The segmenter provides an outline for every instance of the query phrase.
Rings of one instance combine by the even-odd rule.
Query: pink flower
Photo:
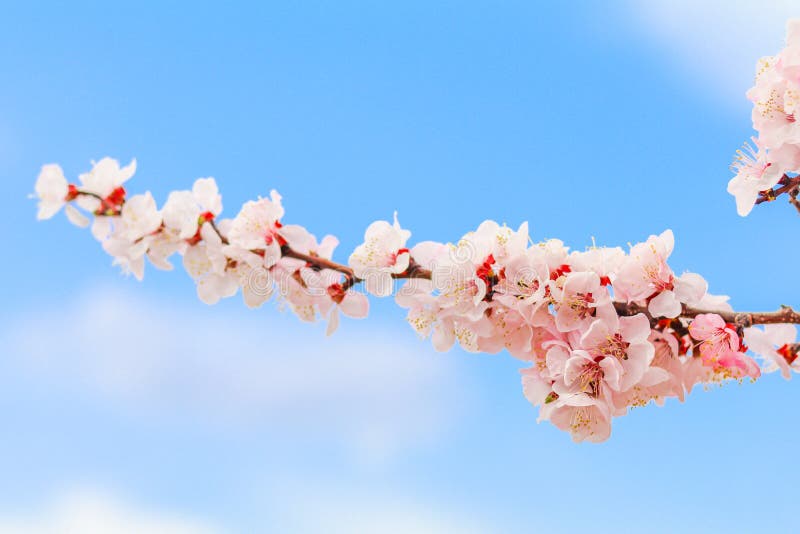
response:
[[[716,314],[699,314],[693,320],[689,326],[689,334],[696,340],[701,341],[699,348],[700,353],[704,360],[718,359],[725,353],[732,351],[739,351],[740,347],[740,341],[738,336],[732,325],[726,324],[722,317]]]
[[[760,377],[760,370],[757,364],[750,358],[743,353],[745,349],[742,345],[736,331],[717,314],[699,314],[692,322],[689,327],[689,332],[694,339],[700,341],[699,350],[703,365],[710,368],[723,378],[741,378],[745,376],[749,376],[754,379]]]
[[[590,323],[596,318],[602,318],[609,319],[616,316],[608,291],[601,283],[600,277],[594,272],[585,272],[567,273],[564,279],[563,288],[553,287],[552,292],[556,310],[556,325],[559,331],[564,332],[578,329]]]
[[[597,443],[607,440],[611,433],[611,415],[608,403],[586,394],[578,394],[558,398],[550,404],[544,406],[540,409],[557,428],[569,432],[574,442],[588,441]]]
[[[648,310],[653,317],[677,317],[682,312],[682,304],[695,305],[705,296],[707,285],[702,277],[693,273],[686,273],[677,278],[666,262],[674,247],[674,238],[670,229],[658,236],[650,236],[646,242],[637,244],[632,247],[629,255],[622,263],[615,277],[613,286],[615,298],[629,302],[647,302]]]
[[[669,329],[663,332],[652,330],[649,339],[655,350],[650,370],[660,369],[666,373],[664,380],[653,384],[648,388],[647,394],[658,403],[663,404],[663,399],[668,396],[677,397],[682,403],[685,397],[685,391],[683,384],[684,360],[681,355],[679,340],[675,332]]]
[[[615,297],[628,302],[644,300],[666,291],[672,291],[674,287],[674,275],[666,261],[674,248],[674,237],[670,229],[657,236],[650,236],[646,242],[637,244],[632,247],[628,256],[622,263],[618,271],[614,285]]]
[[[602,320],[595,320],[581,337],[580,344],[593,358],[614,358],[620,363],[622,370],[617,391],[626,391],[639,382],[645,374],[654,356],[654,347],[648,340],[651,330],[649,320],[645,315],[640,314],[630,317],[619,317],[618,326],[609,324]]]

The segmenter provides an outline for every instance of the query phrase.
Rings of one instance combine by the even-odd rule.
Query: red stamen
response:
[[[342,285],[342,284],[337,283],[332,285],[327,288],[327,293],[335,303],[340,304],[344,298],[346,293]]]
[[[796,346],[786,344],[777,349],[778,354],[779,354],[791,365],[798,357],[797,345]]]
[[[109,206],[113,207],[118,206],[124,203],[126,194],[124,187],[120,186],[115,189],[106,197],[105,202]]]
[[[560,277],[567,273],[571,272],[570,266],[566,264],[563,264],[555,270],[551,272],[550,279],[552,280],[556,280]]]

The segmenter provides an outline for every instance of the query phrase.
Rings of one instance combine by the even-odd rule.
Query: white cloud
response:
[[[344,440],[369,462],[390,454],[394,449],[434,438],[451,424],[466,401],[467,384],[456,373],[452,355],[436,354],[401,324],[394,330],[375,328],[367,322],[348,322],[331,338],[324,337],[324,330],[281,315],[272,308],[258,311],[201,308],[200,304],[186,309],[165,301],[144,299],[106,288],[92,291],[71,303],[25,314],[6,325],[0,340],[9,355],[0,371],[8,384],[31,383],[33,390],[90,397],[103,404],[154,418],[175,417],[246,430],[269,426]]]
[[[210,534],[221,531],[201,520],[150,510],[146,510],[122,501],[116,496],[106,491],[87,488],[76,488],[61,493],[48,505],[25,515],[19,514],[0,516],[0,534]]]
[[[466,534],[502,531],[500,527],[489,529],[484,521],[475,517],[476,510],[455,509],[437,500],[426,500],[418,495],[413,498],[407,496],[373,491],[369,492],[341,485],[327,486],[316,479],[282,486],[265,504],[270,510],[272,528],[277,532],[345,534],[360,533],[401,534],[405,533],[426,534]]]
[[[476,518],[474,512],[451,507],[439,501],[380,491],[359,489],[340,484],[328,485],[318,479],[308,479],[301,482],[297,480],[265,491],[261,495],[263,500],[251,518],[236,517],[235,522],[259,524],[264,531],[276,532],[345,534],[362,533],[468,534],[500,530],[489,529],[484,521]],[[214,534],[230,531],[221,523],[196,516],[190,512],[178,513],[160,506],[143,506],[103,487],[105,486],[70,486],[66,490],[56,491],[49,501],[12,512],[0,512],[0,534]]]
[[[676,68],[684,71],[691,83],[701,90],[711,88],[713,98],[722,100],[727,104],[747,106],[744,93],[752,84],[757,58],[778,52],[783,46],[786,19],[800,16],[800,3],[794,0],[648,0],[627,2],[627,10],[631,15],[634,28],[642,33],[641,38],[655,39],[674,60]]]

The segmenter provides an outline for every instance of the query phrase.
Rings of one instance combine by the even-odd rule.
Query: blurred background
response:
[[[324,338],[325,324],[305,325],[273,304],[249,312],[238,297],[211,308],[198,302],[192,282],[179,265],[171,274],[149,268],[143,284],[121,275],[91,236],[62,218],[36,224],[34,201],[28,199],[41,164],[58,162],[71,181],[105,155],[140,164],[128,191],[151,190],[162,203],[170,190],[189,187],[196,177],[214,176],[222,188],[226,216],[234,216],[242,202],[276,189],[284,196],[285,222],[303,224],[319,236],[333,232],[342,242],[335,257],[344,261],[372,220],[390,218],[395,209],[416,240],[454,240],[489,217],[513,226],[529,220],[534,240],[557,237],[578,250],[591,244],[624,245],[672,227],[676,237],[673,268],[699,272],[738,309],[775,309],[779,303],[800,305],[797,240],[800,218],[782,201],[740,219],[725,188],[733,153],[752,133],[746,90],[751,84],[756,60],[783,47],[785,19],[800,14],[795,1],[501,2],[338,2],[284,3],[3,3],[0,19],[0,202],[4,224],[0,352],[0,532],[360,532],[791,531],[796,521],[797,442],[800,437],[800,383],[769,374],[758,382],[695,391],[685,402],[642,408],[616,421],[610,442],[579,445],[537,416],[520,391],[519,362],[507,355],[439,354],[416,336],[392,301],[373,301],[369,320],[345,320],[333,339]]]

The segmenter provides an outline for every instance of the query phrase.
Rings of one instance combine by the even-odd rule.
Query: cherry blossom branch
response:
[[[706,310],[683,305],[679,318],[692,319],[702,314],[717,314],[727,323],[746,328],[754,325],[773,324],[800,324],[800,313],[788,306],[783,305],[779,310],[771,312],[746,312]],[[300,253],[293,250],[287,246],[283,246],[282,251],[284,256],[302,260],[312,267],[318,269],[331,269],[342,273],[352,281],[352,285],[362,282],[363,280],[356,277],[350,267],[327,259],[312,255]],[[614,302],[614,307],[620,316],[632,316],[642,313],[653,321],[657,321],[648,311],[647,307],[634,303]],[[413,260],[409,269],[401,273],[391,275],[395,279],[431,279],[433,273],[429,270],[420,268]]]
[[[294,250],[286,244],[280,248],[282,256],[301,260],[306,262],[308,266],[317,270],[328,269],[340,272],[345,275],[346,279],[343,289],[346,290],[355,285],[364,281],[364,280],[356,276],[351,268],[347,266],[315,255],[302,253]],[[431,279],[432,275],[431,271],[423,268],[414,262],[412,257],[408,269],[400,273],[394,273],[390,276],[395,280],[410,279]]]
[[[800,313],[789,306],[782,305],[779,310],[771,312],[748,312],[722,311],[699,309],[683,304],[679,318],[692,319],[702,314],[717,314],[726,322],[744,328],[755,325],[772,324],[800,324]],[[346,276],[349,282],[345,289],[362,282],[363,279],[357,278],[350,267],[316,255],[301,253],[284,244],[281,248],[282,256],[305,261],[308,266],[317,270],[328,269],[340,272]],[[391,275],[395,279],[432,279],[432,271],[420,267],[412,258],[409,267],[406,271]],[[649,314],[647,307],[634,303],[614,302],[614,307],[620,316],[633,316],[641,313],[647,316],[652,321],[658,321]],[[214,222],[211,221],[212,226],[219,232]],[[223,237],[223,241],[228,241]]]
[[[92,223],[78,208],[95,217],[91,233],[123,269],[142,279],[147,258],[156,268],[171,269],[170,256],[179,255],[187,272],[195,280],[199,298],[208,305],[241,292],[247,307],[259,307],[275,295],[305,322],[327,318],[329,335],[338,327],[340,314],[355,318],[365,317],[370,309],[366,293],[385,298],[394,292],[393,280],[436,279],[434,284],[407,284],[394,295],[398,305],[408,309],[407,321],[423,337],[430,337],[436,349],[444,352],[457,343],[467,351],[495,353],[502,350],[533,365],[523,371],[526,398],[542,409],[542,417],[569,431],[575,440],[602,441],[608,437],[612,417],[624,414],[628,408],[669,397],[682,398],[694,384],[758,377],[762,372],[800,370],[794,324],[800,324],[800,314],[787,307],[775,312],[713,312],[722,300],[707,293],[707,282],[698,274],[675,275],[666,262],[675,242],[670,230],[632,246],[628,253],[618,247],[594,247],[585,251],[571,251],[558,240],[531,242],[526,223],[515,230],[488,220],[453,244],[426,241],[406,249],[410,234],[397,220],[372,222],[346,264],[331,259],[338,240],[328,235],[319,241],[301,225],[283,223],[284,209],[278,194],[245,203],[235,217],[221,220],[222,198],[213,178],[197,179],[191,191],[173,191],[160,208],[150,193],[128,196],[122,184],[133,174],[134,164],[123,168],[107,157],[81,178],[82,186],[69,184],[59,166],[44,166],[36,185],[40,219],[49,219],[63,207],[70,221],[83,227]],[[563,374],[567,367],[581,374],[577,380]],[[748,351],[767,362],[761,367]],[[776,328],[749,328],[758,323]],[[361,283],[364,291],[350,290]]]
[[[754,325],[773,324],[800,324],[800,314],[788,306],[782,306],[779,310],[772,312],[744,312],[705,310],[683,305],[679,318],[693,319],[702,314],[715,314],[719,316],[727,323],[746,328]],[[645,307],[635,303],[614,302],[615,309],[622,316],[631,316],[642,313],[648,316],[651,320],[655,321]]]
[[[755,202],[756,205],[767,202],[771,202],[775,200],[783,194],[788,194],[790,199],[789,201],[800,211],[800,207],[797,206],[797,201],[798,191],[800,188],[800,175],[794,177],[790,177],[786,174],[784,174],[778,183],[782,186],[759,192],[759,197]]]

